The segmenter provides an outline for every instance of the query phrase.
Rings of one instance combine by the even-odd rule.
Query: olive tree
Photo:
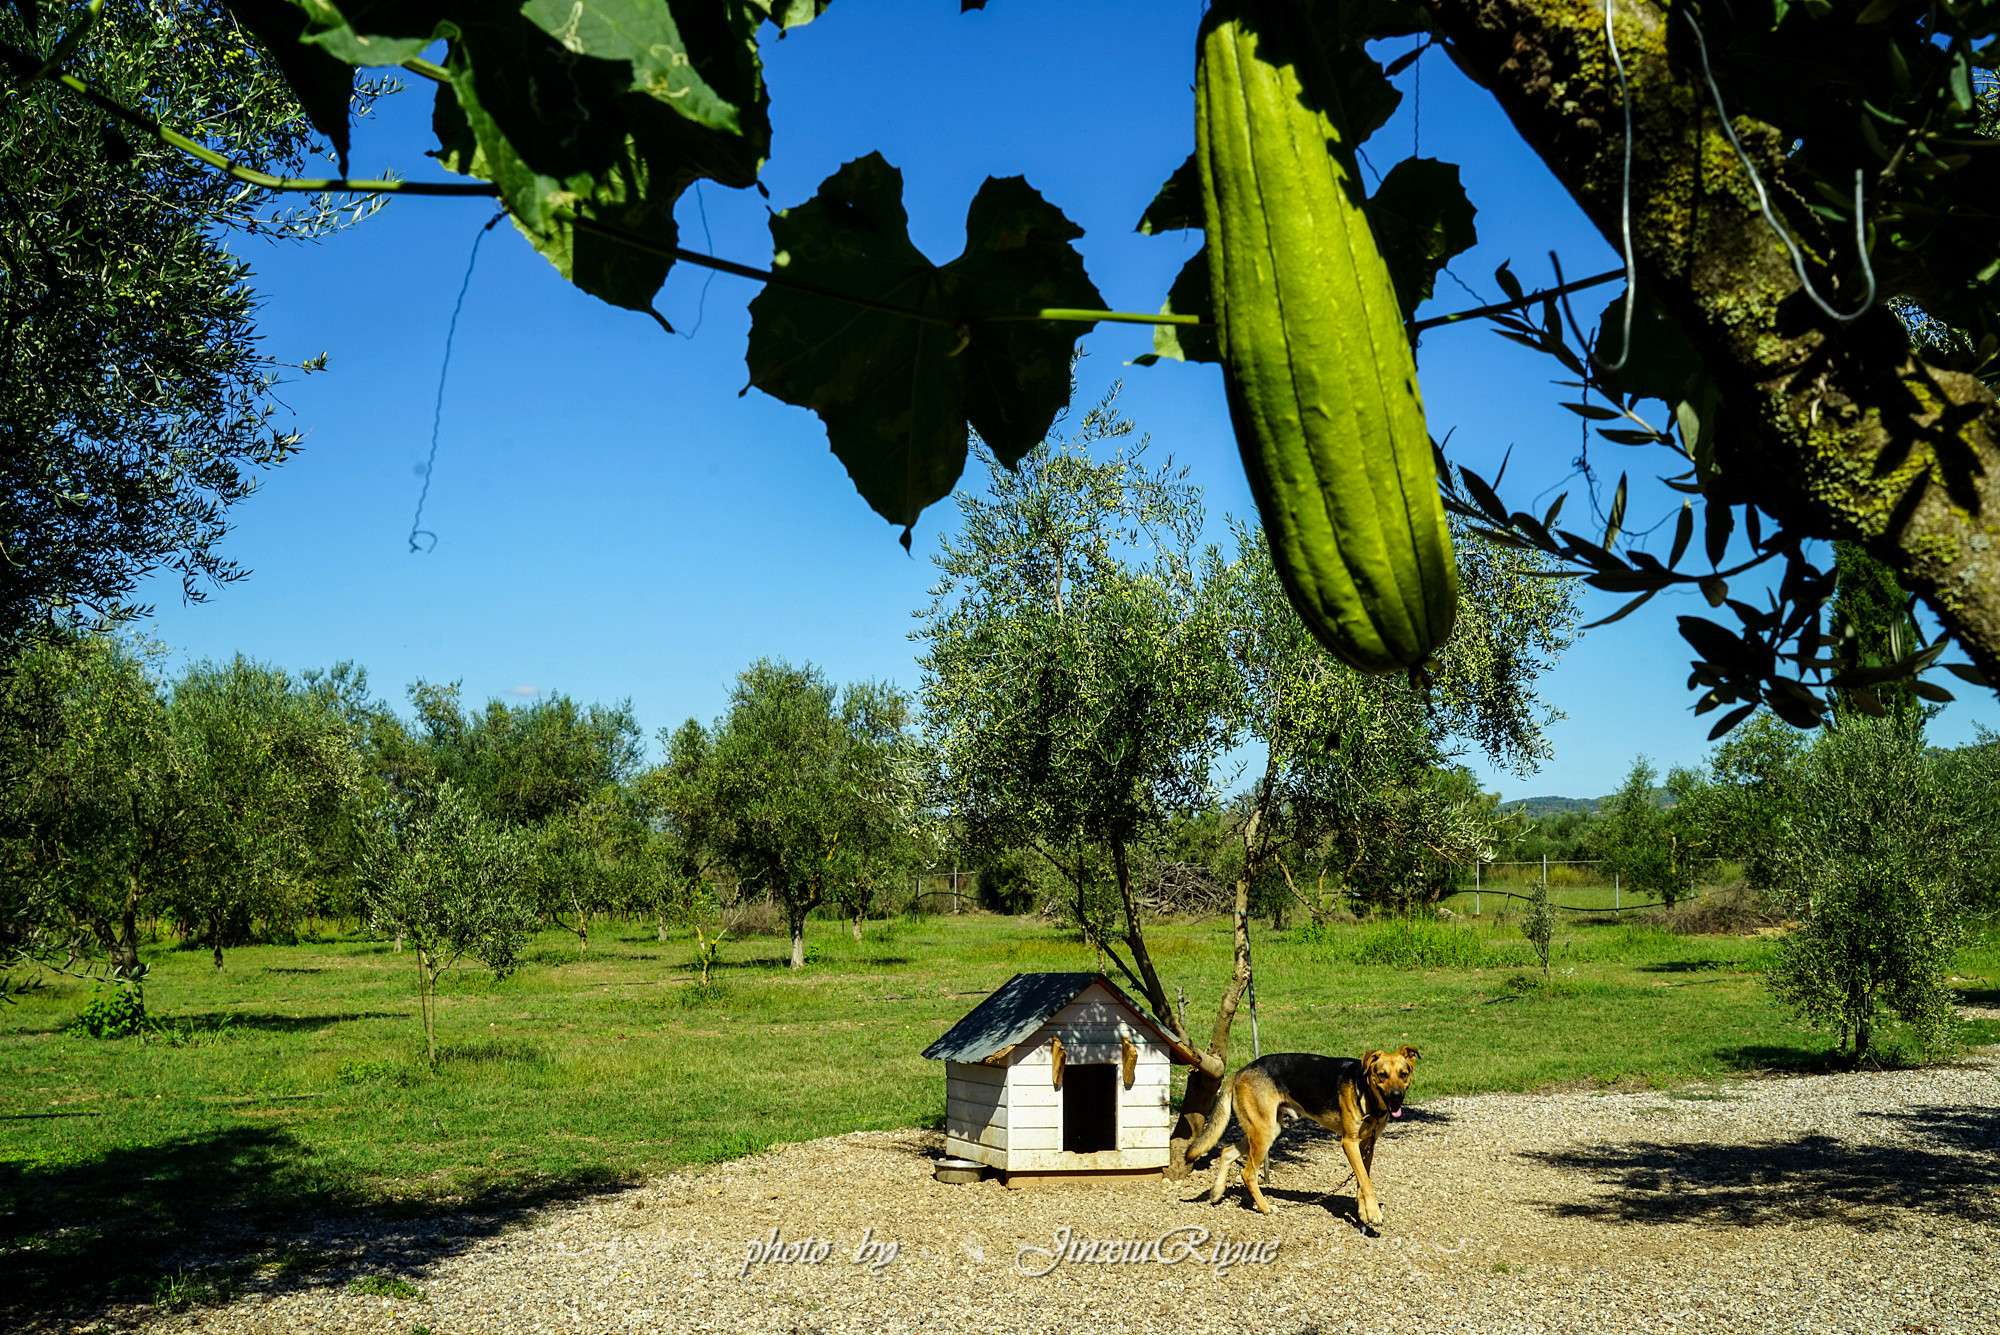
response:
[[[1945,767],[1926,751],[1921,730],[1910,721],[1845,716],[1837,727],[1823,731],[1805,754],[1792,784],[1793,801],[1777,830],[1775,897],[1796,926],[1779,941],[1778,960],[1766,976],[1775,993],[1811,1023],[1836,1030],[1857,1065],[1868,1056],[1881,1009],[1898,1016],[1927,1049],[1946,1043],[1957,1024],[1947,981],[1972,871],[1991,826],[1966,820],[1962,803],[1947,785]]]
[[[1619,791],[1612,796],[1601,820],[1599,843],[1605,869],[1617,873],[1635,891],[1657,895],[1669,907],[1689,897],[1708,856],[1707,841],[1696,824],[1702,805],[1692,797],[1698,780],[1692,771],[1677,768],[1669,774],[1665,793],[1673,798],[1673,806],[1663,806],[1656,771],[1645,757],[1637,757]]]
[[[1291,606],[1260,531],[1239,523],[1230,560],[1211,553],[1205,578],[1232,680],[1218,697],[1230,735],[1262,747],[1262,767],[1241,799],[1234,833],[1242,850],[1232,891],[1236,933],[1234,968],[1217,1005],[1205,1052],[1214,1062],[1191,1075],[1172,1140],[1173,1172],[1185,1172],[1185,1148],[1199,1132],[1216,1091],[1236,1011],[1250,984],[1249,913],[1253,889],[1276,869],[1290,893],[1299,894],[1294,870],[1312,866],[1371,903],[1407,905],[1446,886],[1455,871],[1491,854],[1491,806],[1447,768],[1461,748],[1474,745],[1495,763],[1526,774],[1551,752],[1545,729],[1561,715],[1535,695],[1535,682],[1572,639],[1578,616],[1570,582],[1550,578],[1552,563],[1533,551],[1489,541],[1467,524],[1453,525],[1460,592],[1457,624],[1428,672],[1407,678],[1365,676],[1335,659],[1314,639]],[[1326,907],[1315,894],[1307,909]]]
[[[33,644],[0,673],[6,708],[0,715],[8,735],[0,750],[7,767],[0,831],[6,842],[10,946],[63,969],[101,960],[111,976],[138,991],[147,970],[140,958],[140,922],[175,887],[204,834],[187,816],[194,770],[169,722],[166,699],[141,644],[103,637]]]
[[[290,934],[307,908],[311,879],[327,871],[320,847],[339,836],[338,828],[362,782],[355,730],[328,696],[284,671],[238,656],[226,664],[195,663],[173,685],[166,716],[187,773],[181,819],[199,830],[167,904],[191,932],[205,935],[219,969],[225,946],[251,940],[261,922],[266,933]]]
[[[942,572],[920,631],[923,691],[939,804],[957,820],[971,846],[991,853],[1026,848],[1068,882],[1073,918],[1086,939],[1127,979],[1171,1032],[1181,1027],[1146,946],[1132,880],[1131,851],[1140,839],[1211,800],[1210,769],[1229,743],[1224,696],[1230,685],[1213,610],[1198,579],[1193,544],[1202,519],[1198,493],[1170,464],[1148,469],[1143,439],[1094,460],[1090,447],[1132,435],[1107,396],[1068,437],[1054,437],[1010,471],[994,466],[985,496],[960,493],[961,532],[942,540],[935,560]],[[1093,876],[1092,849],[1109,855],[1111,885]]]
[[[412,950],[417,969],[420,1009],[428,1063],[436,1064],[436,992],[442,974],[469,954],[500,977],[512,971],[520,943],[537,921],[524,887],[527,853],[519,833],[501,828],[485,816],[470,792],[446,779],[417,794],[409,806],[386,817],[376,829],[368,853],[363,889],[371,918],[380,930],[397,934]]]
[[[852,817],[849,836],[840,848],[829,874],[829,898],[849,919],[855,940],[861,940],[863,920],[878,908],[883,890],[924,864],[935,834],[925,816],[921,751],[913,727],[914,700],[888,682],[858,682],[843,693],[840,705],[841,722],[848,738],[842,766]]]
[[[341,223],[343,214],[323,197],[301,210],[273,205],[287,197],[231,179],[169,145],[116,121],[54,82],[25,77],[16,63],[0,106],[0,430],[0,641],[81,617],[123,618],[138,583],[154,571],[171,572],[191,600],[246,573],[221,548],[231,510],[300,447],[301,435],[274,424],[272,390],[282,365],[259,347],[248,266],[232,253],[231,236],[314,237]],[[217,0],[88,6],[80,0],[0,5],[0,57],[26,45],[52,51],[62,39],[66,70],[108,96],[144,107],[164,125],[222,149],[245,170],[284,173],[306,168],[318,135],[281,69],[289,53],[267,56]],[[385,84],[375,79],[357,89],[362,111]],[[350,94],[343,87],[335,103],[345,116]]]
[[[790,934],[790,966],[797,970],[805,965],[804,926],[809,911],[826,901],[843,878],[853,877],[904,814],[895,800],[885,800],[881,721],[867,701],[881,701],[883,688],[863,684],[839,693],[817,668],[768,659],[757,662],[738,676],[728,713],[712,728],[710,800],[713,804],[713,843],[743,885],[769,894],[783,907]]]
[[[654,915],[659,939],[665,941],[669,922],[686,925],[692,921],[701,903],[712,895],[708,875],[718,859],[714,772],[710,759],[713,738],[698,720],[687,719],[678,729],[661,729],[658,737],[666,752],[666,760],[641,774],[633,783],[635,799],[650,832],[653,870],[649,879],[634,883],[650,895],[645,909]]]

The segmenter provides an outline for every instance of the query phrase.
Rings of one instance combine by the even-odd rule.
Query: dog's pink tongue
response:
[[[1391,1111],[1392,1118],[1400,1118],[1403,1109],[1399,1107]]]

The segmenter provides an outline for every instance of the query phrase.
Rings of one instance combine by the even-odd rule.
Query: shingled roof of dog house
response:
[[[1192,1062],[1192,1055],[1102,975],[1090,973],[1018,974],[978,1005],[922,1054],[947,1063],[946,1153],[1000,1170],[1011,1183],[1023,1177],[1157,1175],[1168,1162],[1173,1111],[1170,1100],[1172,1062]]]

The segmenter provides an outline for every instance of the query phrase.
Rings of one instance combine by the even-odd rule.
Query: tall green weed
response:
[[[1367,927],[1350,936],[1345,953],[1353,963],[1407,969],[1462,968],[1479,967],[1485,955],[1485,943],[1475,929],[1419,919],[1405,919]]]

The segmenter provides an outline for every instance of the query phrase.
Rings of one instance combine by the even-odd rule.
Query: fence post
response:
[[[1475,860],[1475,916],[1479,916],[1480,910],[1481,863]]]
[[[1614,870],[1614,911],[1618,911],[1621,903],[1620,894],[1619,873]]]
[[[1541,879],[1542,887],[1546,892],[1547,884],[1547,872],[1548,860],[1546,852],[1542,856],[1542,877]]]

